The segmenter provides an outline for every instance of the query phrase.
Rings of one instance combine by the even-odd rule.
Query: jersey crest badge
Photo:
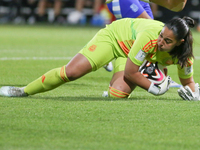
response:
[[[140,50],[135,57],[136,59],[140,61],[144,61],[144,60],[146,56],[147,55],[144,51]]]

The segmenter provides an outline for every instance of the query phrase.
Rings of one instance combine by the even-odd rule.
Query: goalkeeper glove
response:
[[[152,82],[148,90],[148,92],[154,95],[161,95],[168,91],[171,80],[171,77],[169,76],[167,76],[165,80],[160,84],[158,85]]]
[[[195,101],[199,101],[200,99],[200,92],[199,85],[197,82],[195,85],[195,92],[192,91],[189,86],[181,87],[179,87],[181,88],[177,90],[179,91],[177,91],[179,95],[183,100],[187,100],[191,101],[191,100]]]

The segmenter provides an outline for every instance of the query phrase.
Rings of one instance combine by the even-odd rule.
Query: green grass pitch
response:
[[[101,97],[104,90],[107,90],[112,73],[106,72],[103,68],[76,81],[68,83],[52,91],[24,98],[12,98],[0,97],[0,150],[195,150],[200,149],[200,102],[190,102],[181,100],[177,93],[177,88],[172,88],[165,94],[158,97],[154,96],[139,88],[134,91],[130,99],[114,99]],[[19,86],[24,86],[44,73],[53,68],[63,66],[95,35],[99,28],[83,27],[52,26],[26,26],[0,25],[0,86],[8,85]],[[194,78],[196,82],[200,83],[200,71],[199,67],[200,63],[200,33],[193,31],[194,39],[194,51],[196,58],[194,66]],[[175,66],[169,66],[168,71],[169,75],[178,83],[177,71]]]

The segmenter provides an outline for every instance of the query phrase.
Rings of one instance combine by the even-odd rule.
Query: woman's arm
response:
[[[187,79],[185,79],[179,78],[182,85],[185,86],[189,86],[192,91],[194,92],[195,90],[195,83],[193,79],[193,76]]]
[[[148,90],[151,84],[151,82],[141,74],[138,70],[139,70],[139,66],[138,66],[131,61],[130,58],[128,58],[126,64],[125,71],[124,75],[126,79],[127,79],[131,82],[137,85],[146,90]]]
[[[137,84],[135,85],[139,86],[144,89],[150,93],[154,95],[161,95],[168,91],[171,80],[171,79],[168,75],[166,78],[162,83],[158,85],[151,82],[141,74],[138,70],[139,70],[139,66],[138,66],[131,61],[129,57],[127,60],[124,74],[125,78],[134,84]]]
[[[150,2],[156,3],[156,4],[164,7],[172,11],[177,12],[182,11],[184,8],[186,4],[187,0],[150,0]]]

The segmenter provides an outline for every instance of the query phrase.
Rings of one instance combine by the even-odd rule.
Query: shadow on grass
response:
[[[27,99],[45,100],[62,101],[135,101],[139,100],[144,101],[153,100],[170,101],[182,101],[182,100],[176,97],[173,97],[173,98],[166,95],[167,96],[161,95],[163,96],[155,96],[151,95],[148,93],[140,96],[132,94],[131,98],[127,98],[123,99],[119,98],[112,98],[104,97],[98,96],[100,97],[88,96],[58,96],[60,95],[52,96],[47,96],[41,93],[38,94],[26,97],[19,97],[24,99],[29,98]],[[3,86],[11,86],[22,87],[27,85],[16,84],[14,85],[8,85],[10,84],[5,85],[1,85],[0,83],[0,87]],[[75,83],[73,84],[77,86],[79,84]],[[18,97],[11,97],[14,98],[20,98]],[[80,83],[79,85],[80,86]]]
[[[182,101],[181,99],[173,98],[174,99],[162,97],[149,98],[147,99],[144,97],[138,97],[134,98],[134,97],[122,99],[118,98],[99,97],[95,97],[81,96],[40,96],[38,93],[37,95],[29,96],[28,99],[32,99],[32,100],[36,99],[37,100],[43,100],[60,101],[139,101],[137,100],[146,101],[152,100],[169,101]],[[24,98],[26,98],[25,96]]]

